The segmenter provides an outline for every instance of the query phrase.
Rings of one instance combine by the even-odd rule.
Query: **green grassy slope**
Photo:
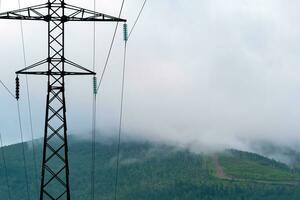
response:
[[[243,179],[243,181],[235,180],[224,180],[217,178],[214,174],[215,166],[210,156],[204,156],[191,153],[185,150],[181,150],[171,147],[146,143],[129,142],[122,144],[120,168],[120,178],[118,194],[119,200],[191,200],[195,199],[208,200],[227,200],[231,199],[236,200],[296,200],[300,199],[300,188],[297,184],[289,185],[284,184],[287,181],[299,181],[299,174],[291,172],[288,167],[284,165],[265,158],[257,160],[245,153],[236,151],[230,153],[226,152],[219,155],[220,162],[223,168],[225,173],[238,179]],[[89,142],[71,139],[70,142],[71,187],[73,200],[89,200],[90,182],[91,146]],[[102,144],[98,143],[96,147],[97,152],[96,157],[96,199],[103,200],[109,200],[113,199],[116,159],[116,144],[112,143]],[[21,145],[14,145],[5,148],[7,163],[9,170],[10,184],[14,200],[24,199],[26,191],[24,175],[22,167]],[[33,171],[32,152],[30,148],[26,148],[29,171],[31,195],[37,198],[37,190]],[[0,163],[1,167],[0,176],[0,195],[1,199],[7,199],[7,194],[3,170],[1,160]],[[283,184],[261,183],[252,180],[282,181]],[[40,160],[41,145],[38,145],[38,160]]]
[[[271,160],[256,154],[231,150],[232,151],[227,151],[223,153],[219,156],[220,162],[223,168],[225,173],[229,176],[233,178],[258,181],[283,182],[289,183],[300,182],[300,173],[295,172],[285,165],[274,160]]]

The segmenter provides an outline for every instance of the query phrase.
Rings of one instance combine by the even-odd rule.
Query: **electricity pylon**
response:
[[[35,20],[48,22],[48,57],[43,60],[21,70],[16,72],[16,74],[38,75],[47,75],[48,81],[45,126],[44,135],[43,154],[41,178],[40,196],[40,200],[70,200],[69,166],[68,159],[67,125],[66,118],[65,87],[65,76],[72,75],[95,75],[95,73],[69,60],[64,56],[65,28],[65,23],[72,21],[87,21],[116,22],[125,22],[126,20],[74,6],[67,4],[62,0],[48,0],[48,3],[7,12],[0,14],[0,19],[27,20]],[[42,67],[44,64],[46,67]]]

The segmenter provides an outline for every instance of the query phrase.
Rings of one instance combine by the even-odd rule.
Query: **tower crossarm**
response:
[[[105,14],[82,8],[66,4],[65,7],[65,12],[69,14],[66,14],[66,21],[98,21],[117,22],[127,22],[125,21],[127,20],[116,17],[115,17]]]
[[[42,4],[16,10],[0,13],[0,19],[24,20],[34,20],[47,21],[45,22],[52,21],[58,21],[62,22],[75,21],[91,21],[114,22],[126,22],[126,20],[121,18],[115,17],[102,13],[74,6],[65,3],[45,3],[47,4]],[[64,12],[65,12],[63,16],[59,15],[56,8],[61,8],[62,4],[64,8]],[[49,6],[53,12],[52,16],[48,14]]]
[[[51,72],[51,70],[43,70],[43,68],[40,69],[39,66],[40,67],[47,63],[55,63],[55,65],[56,65],[62,62],[62,59],[45,59],[43,60],[38,62],[25,68],[20,70],[16,72],[16,74],[35,75],[48,75],[52,74],[64,76],[73,75],[96,75],[96,73],[67,59],[63,59],[64,63],[71,67],[70,68],[69,71],[61,71]],[[37,70],[32,70],[35,69]]]
[[[48,4],[41,4],[39,5],[33,6],[16,10],[0,13],[0,19],[4,19],[21,20],[38,20],[45,21],[45,17],[47,14],[47,12]]]

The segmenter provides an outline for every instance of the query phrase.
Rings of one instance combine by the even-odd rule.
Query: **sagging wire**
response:
[[[145,0],[141,8],[132,28],[128,35],[128,28],[126,23],[124,24],[123,29],[123,34],[125,43],[124,48],[123,67],[121,96],[119,126],[118,137],[117,156],[116,173],[115,180],[115,184],[114,199],[117,200],[118,187],[119,177],[119,167],[120,157],[121,143],[121,139],[123,120],[123,115],[124,97],[125,85],[126,63],[127,47],[127,43],[137,24],[144,9],[147,2],[147,0]],[[105,72],[106,72],[111,53],[114,43],[119,23],[118,21],[117,23],[114,32],[113,36],[108,53],[102,73],[97,87],[95,88],[96,81],[94,79],[94,90],[95,100],[103,80]],[[119,14],[119,18],[120,18],[123,10],[124,4],[125,1],[123,0]],[[93,105],[93,111],[97,110],[94,106],[97,104]],[[94,50],[94,56],[95,54],[95,48]],[[95,113],[93,113],[94,117]],[[95,123],[95,121],[92,122]],[[95,32],[95,27],[94,30]]]
[[[9,95],[15,99],[15,96],[4,83],[0,80],[0,83],[9,94]]]
[[[3,141],[1,133],[0,134],[0,147],[2,158],[4,169],[5,176],[5,180],[7,187],[8,200],[11,200],[11,193],[10,189],[9,180],[7,168],[6,159],[4,149]]]
[[[119,123],[118,136],[117,155],[116,169],[115,184],[114,199],[117,200],[118,187],[119,177],[119,167],[120,159],[121,143],[121,139],[123,120],[123,114],[124,98],[125,84],[126,66],[127,45],[128,39],[128,28],[126,22],[123,26],[123,35],[125,44],[124,45],[123,65],[122,74],[121,94],[120,108]]]
[[[95,157],[96,151],[96,122],[97,102],[97,79],[95,74],[93,77],[93,94],[92,113],[92,153],[91,172],[91,200],[94,200],[95,198],[95,169],[96,155]],[[96,65],[96,23],[94,20],[93,27],[93,71],[95,71]],[[94,0],[94,13],[96,10],[96,0]]]
[[[27,199],[30,200],[30,193],[28,177],[28,173],[26,157],[25,150],[25,146],[23,134],[23,130],[21,118],[20,107],[19,101],[19,97],[20,83],[18,75],[15,80],[16,80],[16,94],[15,94],[17,102],[17,106],[18,118],[19,128],[21,141],[22,151],[23,163],[25,179],[27,192]]]
[[[102,83],[104,76],[105,73],[107,68],[110,57],[112,50],[114,44],[117,31],[118,30],[119,22],[117,22],[115,28],[113,36],[109,49],[107,57],[105,63],[103,70],[101,74],[101,76],[98,84],[97,91],[98,92]],[[122,2],[118,17],[120,18],[121,17],[124,6],[125,0],[122,0]]]
[[[97,88],[97,90],[98,92],[100,88],[104,77],[105,71],[106,73],[108,63],[110,58],[111,53],[115,39],[119,23],[118,21],[113,35],[113,38],[108,52],[108,56],[107,56],[103,71],[102,72]],[[130,39],[133,32],[141,16],[147,2],[147,0],[144,0],[144,1],[136,19],[133,26],[129,32],[128,36],[128,40]],[[123,0],[120,11],[119,16],[120,18],[122,13],[124,5],[124,0]]]
[[[36,149],[34,142],[34,135],[33,126],[32,113],[31,104],[30,91],[29,84],[28,75],[25,75],[26,89],[27,96],[28,110],[28,114],[30,127],[31,139],[32,153],[34,165],[34,173],[35,179],[34,177],[37,192],[36,193],[38,198],[38,187],[39,189],[38,180],[38,170],[37,166]],[[27,64],[26,54],[25,47],[25,43],[24,34],[23,23],[21,19],[20,22],[20,28],[22,44],[23,58],[24,65],[26,68]],[[18,0],[18,6],[20,10],[21,8],[21,4],[20,0]]]
[[[127,47],[127,43],[133,31],[136,26],[143,11],[145,7],[147,0],[145,0],[143,4],[135,21],[133,26],[128,35],[128,27],[126,23],[123,26],[123,35],[125,43],[124,47],[123,64],[122,84],[121,92],[121,96],[119,122],[118,142],[117,151],[117,155],[116,172],[115,183],[114,200],[117,200],[118,196],[117,197],[118,192],[119,174],[120,153],[121,149],[121,137],[123,125],[123,115],[124,99],[125,85],[126,65]],[[101,83],[101,81],[99,84],[99,88]]]
[[[98,86],[97,83],[97,79],[94,75],[93,80],[93,106],[92,110],[93,114],[92,131],[92,161],[91,180],[91,200],[94,200],[94,195],[95,197],[94,191],[95,183],[95,150],[96,130],[96,122],[97,102],[97,94],[100,87],[106,71],[111,53],[114,43],[119,23],[118,21],[115,27],[111,43],[109,49],[108,53],[103,70],[100,78]],[[96,48],[95,44],[96,38],[96,34],[95,21],[94,23],[94,28],[93,26],[94,31],[93,40],[93,66],[94,72],[96,67],[95,64],[95,56]],[[118,17],[120,18],[122,13],[125,1],[126,0],[122,0],[122,2]],[[94,12],[96,8],[96,1],[94,0]]]
[[[131,29],[128,36],[128,41],[130,37],[131,37],[132,33],[135,28],[137,24],[144,9],[147,2],[147,0],[144,0],[144,3],[143,3],[141,8],[135,21],[134,24]]]
[[[2,81],[1,79],[0,82],[1,84],[4,88],[10,95],[10,97],[11,95],[14,99],[15,97],[11,91],[9,89]],[[0,0],[0,10],[1,12],[2,5],[2,1]]]
[[[93,78],[93,97],[92,114],[92,158],[91,175],[91,200],[94,200],[95,198],[95,169],[96,155],[95,157],[96,151],[96,144],[95,146],[96,140],[96,115],[97,109],[96,111],[97,105],[97,99],[96,101],[97,95],[97,80],[95,76]]]

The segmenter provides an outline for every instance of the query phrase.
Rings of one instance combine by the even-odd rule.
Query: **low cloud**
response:
[[[220,0],[193,0],[188,2],[167,0],[167,1],[149,1],[139,23],[128,44],[128,53],[124,108],[123,138],[140,138],[188,147],[196,151],[211,149],[236,148],[247,150],[249,141],[259,141],[264,140],[281,145],[298,145],[300,140],[300,103],[300,84],[299,35],[300,29],[298,8],[300,3],[295,0],[287,2],[283,0],[224,1]],[[120,32],[111,59],[109,67],[99,94],[98,103],[98,129],[103,130],[113,137],[117,135],[120,94],[123,45]],[[70,133],[87,132],[91,126],[91,79],[79,78],[74,80],[68,79],[67,89],[69,126]],[[73,48],[67,48],[69,56],[76,58],[78,62],[91,66],[91,43],[90,39],[79,40],[83,33],[70,35],[67,44]],[[113,26],[107,27],[108,31],[104,31],[100,25],[97,29],[97,70],[101,72]],[[34,110],[37,135],[42,136],[44,100],[40,96],[45,93],[42,89],[33,92],[32,96],[38,96],[34,102],[39,102]],[[131,25],[139,7],[128,2],[123,16],[128,18]],[[73,49],[77,49],[82,45],[88,49],[78,54]],[[43,79],[34,79],[32,87],[36,87]],[[29,49],[31,61],[35,55],[35,49]],[[78,30],[78,26],[69,25],[70,30]],[[12,59],[5,58],[0,62],[8,63]],[[30,26],[26,24],[25,30],[29,35]],[[84,27],[92,31],[91,24]],[[17,141],[17,135],[10,140]],[[114,12],[109,5],[108,11]],[[10,132],[15,129],[7,127]],[[6,51],[4,46],[0,51]],[[5,70],[9,75],[11,70]],[[70,43],[71,39],[77,43]],[[118,5],[118,1],[112,4]],[[92,36],[88,33],[87,38]],[[14,106],[5,101],[10,106]]]

